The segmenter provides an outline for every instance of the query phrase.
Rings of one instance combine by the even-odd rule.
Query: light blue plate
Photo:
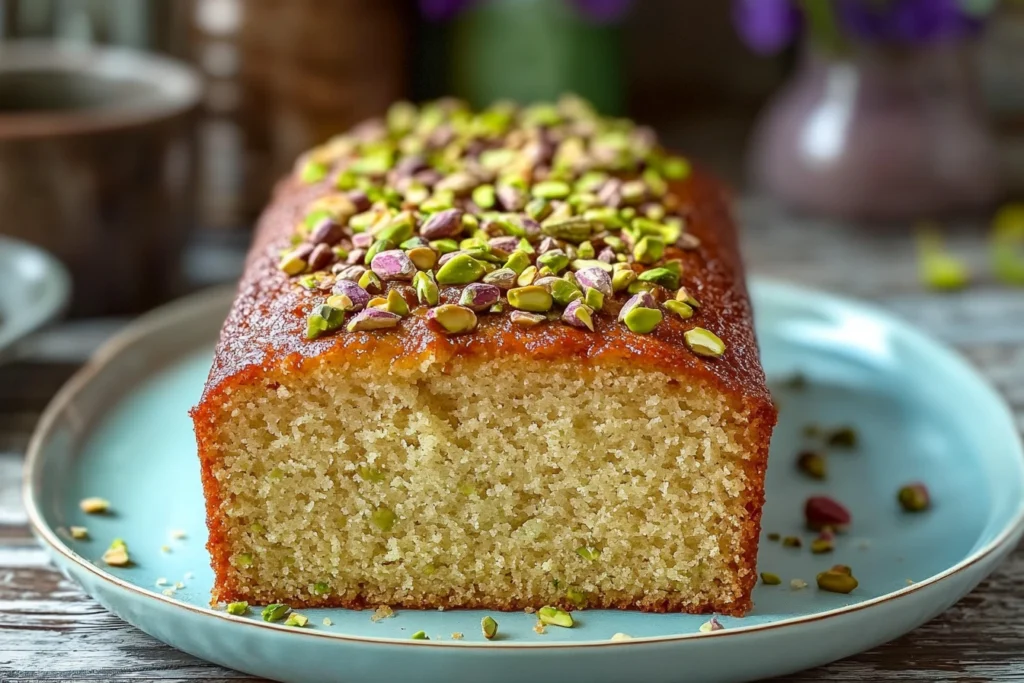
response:
[[[703,635],[697,631],[705,617],[597,610],[578,613],[577,628],[534,633],[535,618],[524,613],[495,613],[502,638],[487,643],[480,632],[481,611],[401,611],[393,618],[372,622],[369,611],[305,610],[312,627],[301,630],[228,615],[207,605],[212,579],[206,551],[203,501],[188,409],[197,401],[210,363],[212,345],[232,296],[223,290],[179,302],[147,316],[106,347],[56,398],[41,422],[30,449],[25,497],[36,533],[62,569],[113,612],[161,640],[203,658],[253,674],[288,681],[368,683],[383,680],[519,682],[552,676],[568,681],[740,681],[795,671],[856,653],[896,637],[935,616],[973,588],[1014,547],[1024,529],[1024,455],[1009,412],[994,391],[960,358],[891,317],[862,305],[777,284],[759,283],[754,289],[764,361],[770,377],[780,379],[800,370],[810,381],[803,391],[776,388],[782,417],[773,441],[763,532],[803,535],[805,548],[799,551],[762,539],[759,568],[782,576],[783,586],[757,586],[754,611],[744,619],[721,618],[726,630]],[[857,449],[832,453],[828,483],[817,483],[800,476],[793,464],[808,423],[855,426],[861,439]],[[854,522],[831,555],[812,555],[805,546],[812,536],[802,530],[802,500],[824,492],[849,506]],[[849,596],[824,592],[815,588],[815,574],[837,562],[851,565],[861,585]],[[934,509],[914,516],[901,511],[894,496],[900,484],[924,480],[933,494]],[[126,539],[136,566],[115,570],[96,563],[114,537]],[[85,516],[77,502],[88,495],[109,498],[116,512],[107,516]],[[69,540],[69,525],[86,525],[93,540]],[[633,641],[609,642],[616,632],[632,635]],[[418,629],[428,632],[430,641],[409,640]],[[178,581],[185,585],[168,597],[161,592]],[[792,578],[809,582],[801,591],[790,587]]]
[[[0,236],[0,358],[11,352],[15,342],[32,332],[57,315],[66,304],[70,293],[70,278],[62,264],[43,250],[18,240]]]

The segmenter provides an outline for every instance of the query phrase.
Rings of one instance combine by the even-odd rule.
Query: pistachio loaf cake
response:
[[[747,291],[725,193],[717,183],[659,146],[650,129],[597,115],[586,102],[568,96],[557,103],[519,107],[502,102],[476,114],[458,101],[394,105],[384,119],[369,121],[307,153],[279,187],[258,228],[236,299],[224,326],[202,399],[192,411],[205,492],[216,601],[282,602],[294,606],[523,609],[553,606],[744,614],[751,604],[769,439],[776,417],[760,366]]]

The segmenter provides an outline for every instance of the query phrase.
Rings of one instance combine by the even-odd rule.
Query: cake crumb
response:
[[[110,504],[107,500],[97,497],[91,497],[80,500],[80,509],[87,514],[102,514],[108,512]]]
[[[183,575],[185,580],[190,580],[194,578],[194,573],[192,572],[187,572]]]
[[[534,614],[536,610],[532,607],[528,606],[523,611],[527,614]]]
[[[395,613],[391,607],[386,605],[383,605],[376,608],[374,612],[371,616],[371,621],[375,622],[379,622],[380,620],[393,617]]]
[[[620,632],[613,635],[610,640],[614,642],[618,642],[622,641],[631,640],[633,637],[625,633]]]
[[[176,530],[172,530],[170,533],[171,538],[177,540],[181,540],[187,537],[186,531],[178,529]]]
[[[170,546],[166,545],[162,545],[160,548],[161,552],[165,553],[169,553],[172,551],[171,550]]]
[[[168,581],[165,577],[160,577],[156,579],[155,585],[158,586],[163,586],[167,585]]]
[[[906,581],[906,585],[910,586],[915,584],[915,581],[912,579],[907,578]]]
[[[803,589],[807,587],[807,582],[802,579],[798,578],[791,579],[790,585],[791,589],[795,590],[799,590]]]
[[[177,589],[181,589],[185,588],[185,584],[184,583],[180,581],[175,583],[175,588]]]
[[[461,632],[453,632],[451,635],[451,639],[454,640],[462,640],[464,636]]]
[[[69,529],[70,534],[73,539],[83,540],[88,538],[88,531],[86,527],[78,526],[71,526]]]
[[[533,630],[537,633],[542,635],[546,633],[546,627],[542,622],[538,620],[534,625]]]
[[[333,623],[331,619],[327,617],[325,617],[322,622],[324,626],[331,626]]]
[[[174,588],[168,588],[163,591],[162,590],[163,595],[170,597],[175,595],[175,591],[176,592]]]

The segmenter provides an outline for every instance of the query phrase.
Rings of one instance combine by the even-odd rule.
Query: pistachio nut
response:
[[[724,354],[726,348],[724,342],[715,334],[703,328],[696,327],[684,333],[684,339],[687,346],[696,354],[707,357],[719,357]]]
[[[446,334],[453,335],[472,331],[477,326],[477,317],[473,310],[465,306],[453,304],[446,304],[428,310],[428,319],[434,321]]]
[[[545,312],[551,309],[553,304],[552,294],[543,287],[531,285],[512,289],[507,292],[508,303],[514,308],[525,311],[538,313]]]

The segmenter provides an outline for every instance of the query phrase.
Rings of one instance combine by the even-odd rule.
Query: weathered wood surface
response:
[[[47,401],[103,333],[78,326],[70,337],[83,340],[78,350],[65,334],[40,337],[33,346],[33,360],[0,367],[0,679],[4,681],[144,681],[257,680],[201,661],[167,647],[111,616],[53,569],[27,532],[18,494],[21,455],[34,422]],[[949,244],[980,270],[976,287],[954,295],[939,295],[923,291],[917,282],[912,239],[905,233],[871,233],[810,221],[787,221],[769,204],[750,202],[744,207],[746,256],[751,272],[875,301],[963,351],[1008,399],[1024,431],[1024,290],[1003,288],[984,276],[985,246],[978,232],[958,231]],[[943,615],[901,639],[861,655],[785,679],[793,681],[1024,681],[1024,546],[984,584]]]

